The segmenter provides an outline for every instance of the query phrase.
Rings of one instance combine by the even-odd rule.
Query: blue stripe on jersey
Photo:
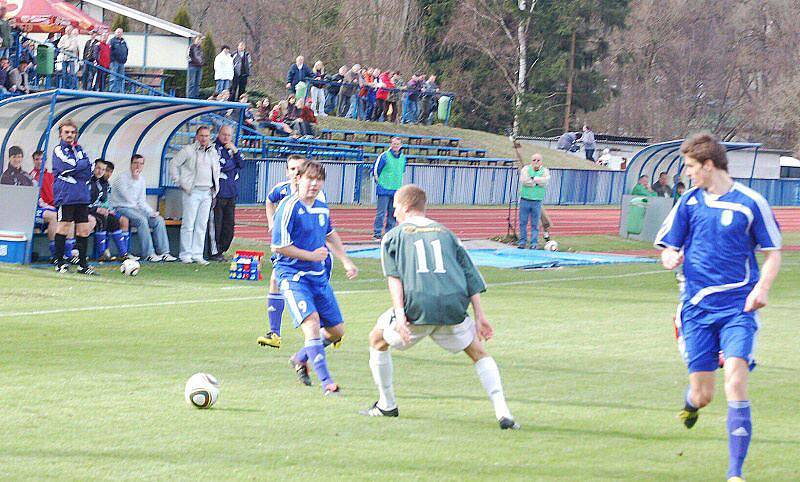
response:
[[[313,251],[326,245],[327,236],[333,231],[331,226],[329,209],[325,203],[316,198],[312,206],[306,206],[296,194],[284,199],[279,205],[275,216],[276,226],[273,231],[272,244],[273,251],[291,245],[307,251]],[[307,275],[325,274],[324,262],[314,262],[297,259],[278,254],[274,264],[279,274],[283,273]]]

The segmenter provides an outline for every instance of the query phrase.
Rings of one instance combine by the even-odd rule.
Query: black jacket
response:
[[[246,51],[240,52],[237,50],[233,56],[234,75],[238,77],[247,77],[250,75],[252,68],[252,59],[250,53]]]
[[[202,46],[193,43],[189,48],[189,66],[198,67],[202,67],[204,64],[204,56]]]

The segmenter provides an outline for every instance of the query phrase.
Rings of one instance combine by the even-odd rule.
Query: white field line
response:
[[[255,296],[199,299],[197,300],[180,300],[122,304],[86,306],[78,307],[12,312],[0,312],[0,318],[22,317],[66,313],[88,312],[105,310],[128,309],[168,306],[177,306],[216,303],[224,303],[259,300],[265,300],[264,294]],[[490,288],[522,285],[529,284],[543,284],[556,282],[583,281],[635,277],[644,276],[667,272],[666,269],[633,273],[609,275],[583,276],[564,278],[557,278],[537,280],[526,280],[503,282],[496,283],[489,285]],[[385,288],[378,289],[350,290],[341,290],[336,292],[337,295],[348,295],[366,293],[375,293],[386,292]]]

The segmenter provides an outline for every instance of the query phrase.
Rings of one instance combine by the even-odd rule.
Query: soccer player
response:
[[[108,250],[108,243],[109,233],[116,244],[121,258],[138,260],[139,258],[128,253],[128,238],[121,229],[120,222],[115,214],[111,212],[108,198],[110,187],[105,175],[108,164],[102,159],[95,159],[93,174],[89,182],[91,202],[89,206],[90,218],[95,221],[95,253],[100,261],[108,261],[112,259]]]
[[[370,416],[398,417],[399,413],[393,387],[393,368],[390,347],[400,350],[406,350],[428,336],[444,349],[453,353],[464,352],[472,359],[479,378],[493,405],[501,429],[518,429],[504,398],[499,370],[493,358],[485,351],[482,341],[493,337],[493,330],[482,308],[480,295],[486,288],[483,278],[473,264],[460,240],[444,226],[425,217],[426,193],[417,185],[406,185],[399,189],[394,198],[394,212],[400,224],[385,235],[381,244],[381,256],[383,271],[388,280],[392,307],[380,316],[375,327],[370,334],[370,367],[379,392],[379,400],[360,414]],[[471,302],[475,319],[468,317],[467,309]]]
[[[752,434],[752,426],[747,388],[749,372],[755,365],[753,354],[755,337],[758,327],[757,310],[767,305],[769,291],[779,271],[781,262],[781,233],[770,206],[760,194],[732,180],[727,170],[728,163],[724,146],[711,134],[697,134],[685,140],[681,146],[687,172],[696,187],[685,192],[666,219],[656,238],[655,245],[662,248],[661,258],[664,268],[671,270],[683,264],[685,284],[677,314],[676,324],[680,330],[679,348],[689,371],[689,386],[685,395],[685,408],[678,414],[686,428],[692,428],[698,420],[699,409],[709,404],[713,397],[719,350],[724,353],[725,393],[728,403],[727,425],[729,452],[728,481],[742,481],[742,469]],[[756,250],[763,251],[765,259],[760,272],[755,255]]]
[[[298,191],[281,202],[275,214],[276,225],[272,235],[272,251],[278,253],[275,261],[276,281],[287,303],[296,327],[302,328],[306,345],[291,358],[297,374],[305,384],[310,385],[310,381],[304,380],[302,374],[307,379],[307,362],[310,360],[319,379],[325,395],[337,394],[340,390],[331,376],[327,366],[322,335],[328,340],[334,342],[340,340],[344,333],[343,319],[325,268],[325,261],[328,256],[327,244],[335,256],[341,260],[348,279],[357,277],[358,269],[345,253],[341,240],[331,226],[328,206],[317,198],[323,187],[326,175],[322,165],[313,161],[306,161],[297,171]]]
[[[86,257],[87,253],[88,237],[91,231],[89,220],[90,191],[87,183],[92,175],[93,167],[89,158],[77,141],[78,130],[74,120],[67,118],[59,124],[60,143],[53,149],[53,164],[55,205],[58,209],[58,225],[55,238],[56,271],[63,273],[68,271],[68,266],[64,259],[66,239],[74,224],[76,245],[78,252],[78,273],[96,276],[95,270],[88,265]]]
[[[297,182],[296,173],[305,161],[304,156],[294,154],[287,157],[286,181],[276,184],[269,192],[265,206],[269,233],[273,233],[275,213],[276,208],[283,199],[297,191]],[[263,336],[259,336],[257,341],[260,345],[281,348],[281,331],[282,317],[285,305],[285,300],[278,287],[274,268],[270,277],[268,300],[268,309],[269,331]],[[332,259],[329,255],[325,263],[329,278],[332,267]],[[321,189],[317,197],[321,202],[327,202],[324,193]],[[271,260],[274,264],[276,255],[272,254]]]

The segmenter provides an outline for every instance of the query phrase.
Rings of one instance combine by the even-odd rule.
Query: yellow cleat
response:
[[[279,349],[281,346],[281,337],[276,333],[270,331],[266,335],[258,337],[257,341],[259,345],[264,346],[268,346]]]
[[[334,349],[338,349],[341,348],[343,341],[344,336],[343,335],[340,339],[333,343],[332,342],[332,346]]]
[[[699,416],[699,410],[693,411],[683,409],[678,413],[678,417],[686,427],[687,429],[691,429],[695,424]]]
[[[727,482],[746,482],[744,481],[746,480],[741,477],[735,476],[727,479]]]

